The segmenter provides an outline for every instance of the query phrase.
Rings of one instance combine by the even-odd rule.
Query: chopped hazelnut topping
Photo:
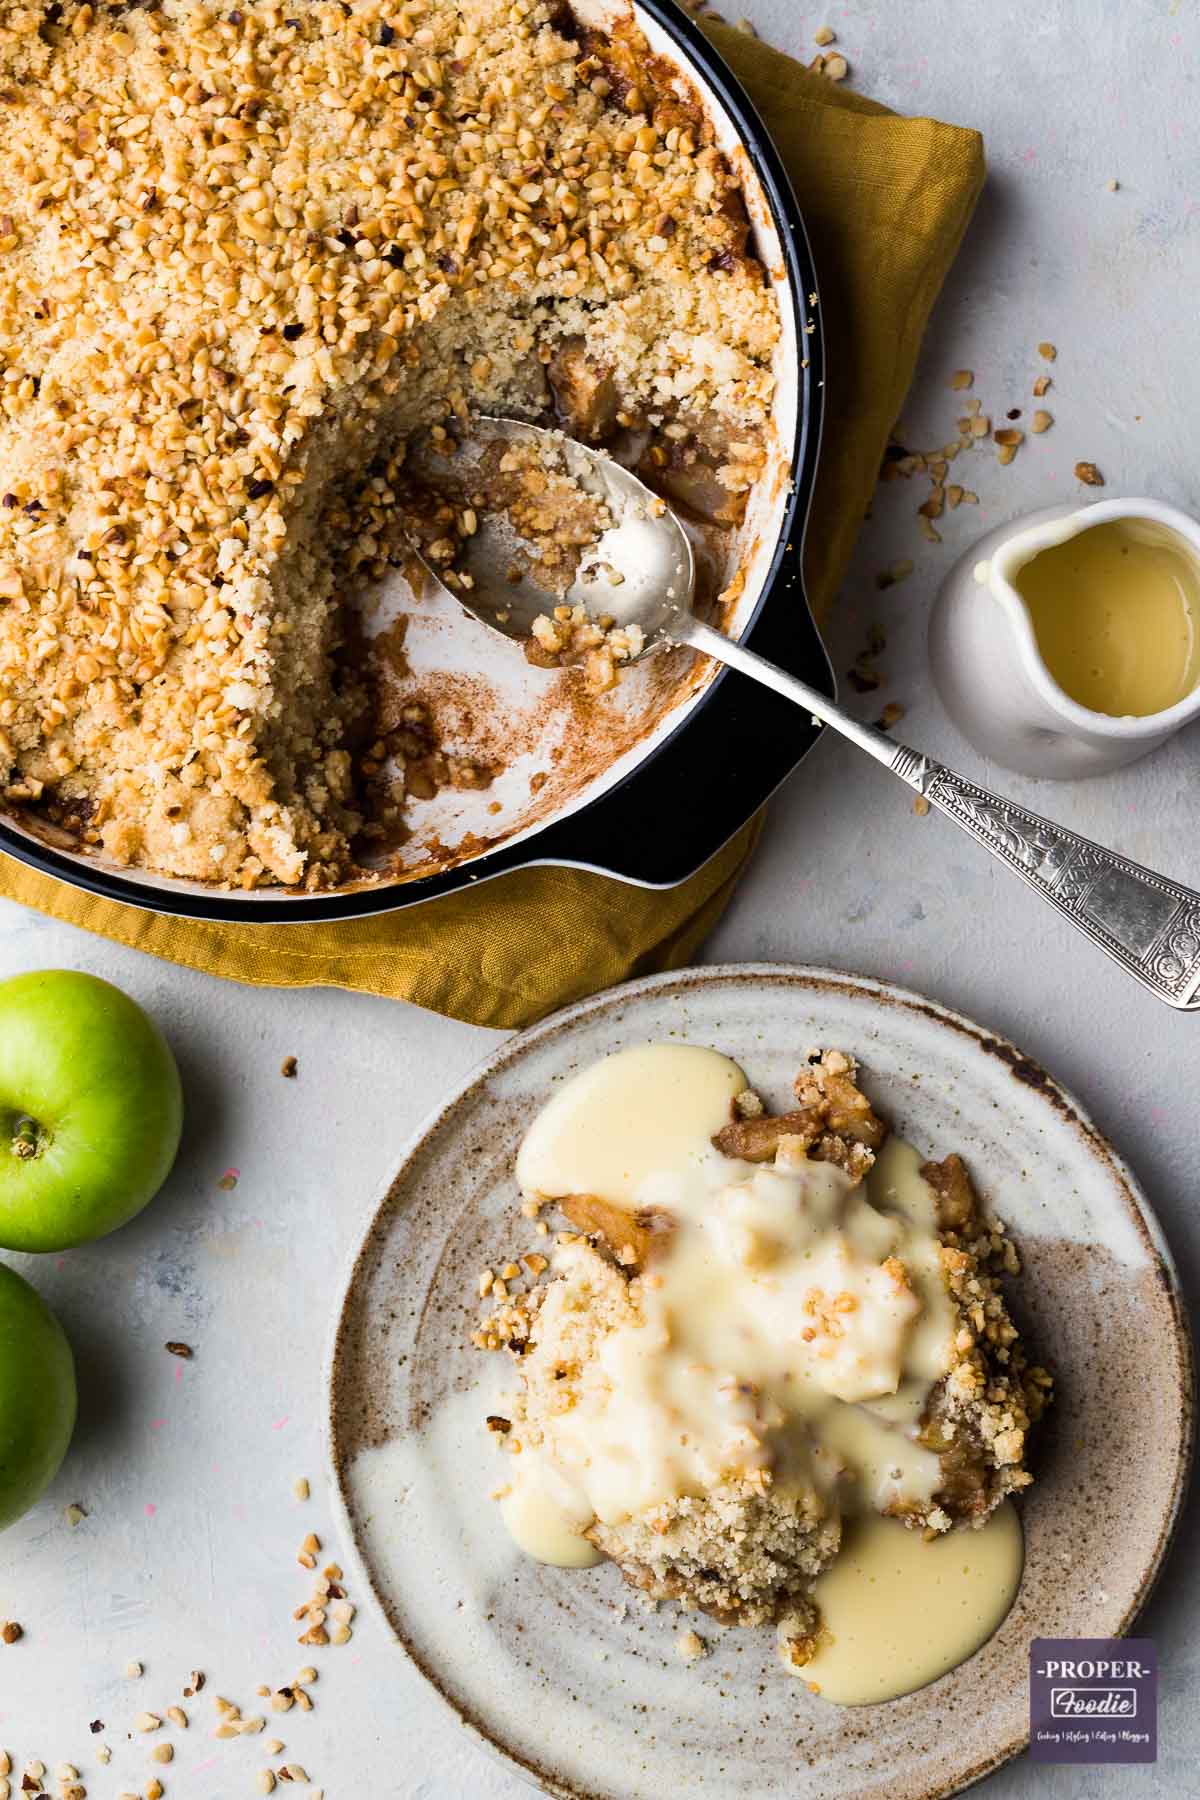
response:
[[[449,446],[448,420],[475,412],[547,414],[547,371],[569,346],[604,366],[590,386],[598,419],[641,419],[669,399],[686,423],[680,446],[653,427],[663,488],[715,506],[736,524],[759,472],[755,450],[771,419],[779,306],[748,246],[739,183],[694,99],[664,83],[632,21],[576,33],[564,8],[494,0],[447,0],[380,7],[251,3],[229,8],[164,0],[149,6],[8,7],[0,37],[0,79],[21,104],[6,106],[0,197],[1,454],[7,486],[0,515],[0,802],[61,813],[85,846],[121,865],[232,885],[330,886],[358,874],[363,828],[385,825],[435,780],[411,757],[384,797],[353,753],[367,673],[341,657],[341,597],[385,572],[407,538],[398,488],[374,470],[378,456],[425,433]],[[583,673],[602,692],[619,656],[598,646]],[[448,531],[470,533],[476,508],[453,508]],[[484,774],[445,766],[467,788]],[[421,550],[450,543],[442,529]]]

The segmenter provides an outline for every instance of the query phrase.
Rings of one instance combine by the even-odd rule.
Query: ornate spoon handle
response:
[[[1200,1010],[1200,894],[975,785],[957,773],[850,716],[827,697],[704,625],[689,619],[670,634],[731,665],[789,697],[872,755],[995,855],[1156,997],[1179,1010]]]
[[[977,786],[954,771],[906,747],[897,746],[890,768],[1001,860],[1154,995],[1179,1010],[1200,1010],[1200,894]]]

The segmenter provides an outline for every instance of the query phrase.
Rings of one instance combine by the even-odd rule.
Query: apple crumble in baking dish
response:
[[[988,1215],[959,1156],[929,1162],[892,1136],[860,1087],[855,1062],[841,1051],[815,1052],[796,1076],[793,1106],[772,1116],[729,1059],[689,1046],[650,1046],[611,1057],[568,1082],[539,1113],[519,1152],[517,1179],[546,1246],[487,1276],[477,1345],[514,1351],[516,1379],[504,1412],[490,1421],[506,1454],[504,1517],[518,1544],[544,1560],[577,1566],[608,1557],[644,1595],[702,1609],[727,1625],[778,1624],[784,1661],[804,1670],[822,1647],[821,1585],[855,1519],[884,1516],[924,1538],[987,1525],[1008,1497],[1028,1486],[1027,1435],[1050,1398],[1050,1377],[1031,1363],[1008,1309],[1000,1278],[1020,1270],[1014,1244]],[[550,1208],[564,1227],[551,1234]]]
[[[738,183],[677,71],[659,68],[631,21],[601,36],[557,0],[247,0],[235,7],[169,0],[112,9],[60,0],[3,9],[0,42],[0,797],[70,827],[118,864],[231,885],[332,885],[359,873],[362,840],[398,818],[430,757],[419,704],[384,743],[373,715],[372,669],[348,617],[354,589],[397,557],[407,444],[478,411],[552,420],[586,441],[620,445],[667,498],[719,528],[735,527],[765,463],[780,316],[768,280],[747,247],[748,223]]]

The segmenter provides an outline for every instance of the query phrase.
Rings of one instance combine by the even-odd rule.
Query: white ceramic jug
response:
[[[1073,700],[1052,677],[1041,656],[1028,610],[1013,584],[1016,573],[1038,553],[1102,523],[1136,519],[1168,529],[1200,567],[1200,526],[1179,510],[1149,499],[1110,499],[1079,508],[1065,505],[1038,512],[987,533],[954,565],[941,588],[931,617],[929,646],[932,671],[942,701],[955,724],[980,752],[1011,770],[1033,776],[1068,779],[1104,773],[1150,752],[1200,712],[1200,687],[1168,709],[1148,715],[1119,717],[1093,711]]]

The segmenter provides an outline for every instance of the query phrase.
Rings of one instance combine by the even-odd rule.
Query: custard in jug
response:
[[[1116,717],[1147,716],[1170,708],[1191,693],[1200,679],[1200,568],[1188,547],[1172,531],[1148,521],[1122,519],[1098,524],[1040,551],[1014,573],[1012,583],[1028,610],[1041,657],[1053,679],[1070,698],[1090,710]]]

